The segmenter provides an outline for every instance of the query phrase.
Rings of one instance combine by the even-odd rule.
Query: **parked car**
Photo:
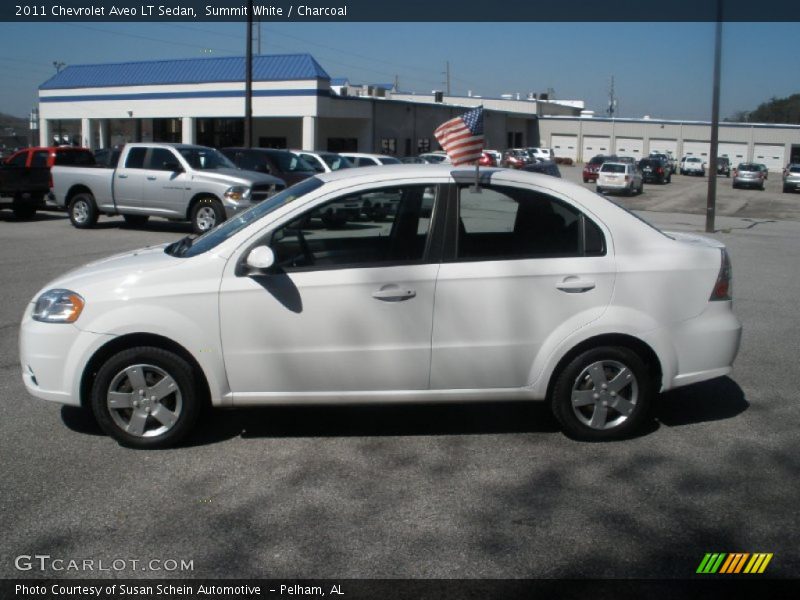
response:
[[[596,189],[597,193],[614,192],[623,193],[629,195],[643,192],[643,179],[642,172],[633,164],[614,161],[616,162],[606,162],[601,165],[598,176]]]
[[[53,193],[57,206],[66,209],[72,224],[78,228],[93,228],[101,214],[122,215],[129,224],[142,225],[151,216],[190,221],[195,232],[200,233],[207,231],[226,219],[267,198],[286,186],[281,179],[261,173],[240,170],[216,149],[193,145],[157,143],[137,143],[124,146],[116,168],[61,166],[52,167]]]
[[[555,156],[553,151],[551,148],[535,147],[530,147],[526,149],[532,160],[555,160]]]
[[[381,154],[359,153],[349,153],[345,152],[340,154],[345,158],[349,160],[355,167],[376,166],[395,164],[401,164],[400,160],[395,157]]]
[[[694,156],[685,156],[681,159],[680,174],[683,175],[694,175],[705,176],[705,171],[706,165],[702,158]]]
[[[312,166],[295,154],[286,150],[263,148],[222,148],[221,152],[234,163],[237,168],[268,174],[283,180],[288,185],[292,185],[314,175],[316,172]]]
[[[490,149],[485,149],[484,152],[490,155],[494,158],[496,166],[500,166],[502,161],[503,156],[501,151]]]
[[[431,164],[447,163],[451,162],[449,157],[446,152],[440,151],[435,151],[437,152],[423,153],[418,156]]]
[[[789,164],[785,170],[783,176],[783,193],[800,190],[800,164]]]
[[[729,178],[731,174],[731,165],[730,161],[728,157],[717,157],[717,175],[724,175]]]
[[[349,160],[334,152],[299,150],[291,150],[291,152],[303,159],[307,163],[318,173],[330,172],[353,167],[353,165]]]
[[[481,166],[493,167],[498,165],[493,154],[483,151],[480,158],[477,163]]]
[[[125,445],[148,449],[178,444],[192,430],[203,403],[229,407],[277,404],[349,402],[426,402],[525,399],[547,401],[567,436],[598,441],[629,436],[642,429],[659,392],[730,374],[742,328],[731,307],[731,264],[722,242],[690,233],[663,233],[622,208],[571,182],[538,174],[486,168],[479,193],[474,188],[474,169],[454,170],[451,166],[407,165],[394,168],[322,174],[298,183],[202,236],[125,253],[79,268],[45,285],[25,309],[20,329],[20,364],[25,387],[33,396],[65,404],[89,407],[103,431]],[[332,230],[309,227],[329,206],[352,196],[392,195],[399,209],[379,226]]]
[[[522,149],[509,149],[503,152],[503,158],[501,162],[501,166],[515,169],[519,169],[526,165],[531,163],[532,161],[526,150]]]
[[[545,161],[539,161],[523,166],[521,170],[529,172],[540,173],[560,178],[561,177],[561,173],[557,163],[553,160],[547,160]]]
[[[676,161],[672,154],[666,153],[662,153],[651,151],[649,156],[662,159],[668,164],[671,174],[675,174],[677,169]]]
[[[435,161],[431,161],[424,158],[420,156],[409,156],[400,158],[401,163],[406,164],[436,164]]]
[[[582,175],[584,183],[595,182],[597,179],[598,175],[597,175],[601,165],[605,162],[612,161],[617,157],[602,155],[592,157],[584,166]]]
[[[671,172],[668,164],[665,160],[652,156],[640,160],[637,167],[642,171],[643,181],[664,184],[671,182]]]
[[[734,169],[732,187],[735,189],[745,187],[754,187],[765,190],[765,182],[763,172],[757,164],[751,163],[741,163]]]

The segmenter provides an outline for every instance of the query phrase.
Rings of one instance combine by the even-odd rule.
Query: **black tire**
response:
[[[202,234],[211,229],[225,220],[225,212],[220,202],[215,198],[203,198],[196,202],[191,211],[190,218],[193,230],[196,234]]]
[[[94,198],[90,193],[78,193],[70,201],[67,209],[70,221],[77,228],[92,228],[98,220],[99,214]]]
[[[145,449],[165,448],[176,445],[191,431],[201,410],[192,367],[181,357],[169,351],[157,347],[141,346],[122,351],[108,359],[98,371],[91,391],[91,408],[100,427],[123,446]],[[112,401],[118,403],[117,407],[111,406]]]
[[[140,227],[146,224],[149,219],[149,215],[136,215],[128,214],[126,215],[122,215],[127,225],[135,227]]]
[[[567,364],[557,376],[550,399],[551,409],[566,435],[572,438],[587,441],[604,441],[628,437],[638,431],[649,416],[655,393],[655,387],[646,364],[636,353],[628,348],[619,346],[602,346],[584,351]],[[598,380],[604,381],[608,388],[598,389]],[[614,385],[615,377],[621,375],[623,379]],[[573,407],[573,394],[578,405]]]
[[[784,186],[783,189],[783,193],[789,193],[790,190],[789,189],[787,186]]]
[[[599,186],[597,186],[596,189],[596,193],[601,194],[603,194],[603,189]]]

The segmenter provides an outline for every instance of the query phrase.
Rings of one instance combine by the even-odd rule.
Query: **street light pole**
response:
[[[705,231],[710,233],[715,231],[715,219],[717,179],[718,140],[719,118],[720,84],[721,49],[722,15],[722,0],[717,0],[717,15],[715,37],[715,48],[713,82],[712,113],[709,167],[709,175],[707,197],[706,226]]]
[[[62,135],[61,120],[58,118],[57,123],[58,146],[62,143]],[[53,61],[53,65],[56,70],[57,74],[60,73],[61,69],[67,64],[61,61]]]
[[[247,27],[245,83],[245,103],[244,144],[246,148],[253,148],[253,136],[252,97],[253,93],[252,86],[253,81],[252,66],[253,24],[253,0],[248,0]]]

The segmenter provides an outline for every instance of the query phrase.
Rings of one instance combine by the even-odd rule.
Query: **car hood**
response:
[[[270,185],[285,185],[284,181],[271,175],[257,172],[237,169],[226,168],[200,171],[195,171],[193,176],[194,180],[207,181],[212,181],[230,185],[245,185],[247,186],[259,184]]]

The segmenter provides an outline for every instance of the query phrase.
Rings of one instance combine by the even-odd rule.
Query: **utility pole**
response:
[[[718,146],[719,112],[720,90],[721,41],[722,23],[722,0],[717,0],[717,19],[715,29],[715,48],[713,82],[712,113],[709,166],[709,175],[707,197],[707,206],[705,231],[710,233],[715,231],[716,185]]]
[[[613,118],[618,104],[618,101],[615,95],[614,81],[614,77],[612,74],[609,95],[609,102],[607,110],[608,115]]]
[[[450,96],[451,91],[450,84],[450,68],[449,61],[446,61],[446,69],[444,73],[445,77],[445,84],[446,96]]]
[[[262,51],[261,42],[261,23],[260,18],[253,23],[254,31],[253,33],[256,45],[256,55],[261,55]]]
[[[394,78],[394,89],[395,91],[399,91],[399,75],[396,74]]]
[[[253,0],[248,0],[247,34],[246,47],[245,86],[245,101],[244,144],[246,148],[252,148],[253,144],[253,136],[252,97],[253,92],[252,87],[252,61],[253,31]]]
[[[58,144],[60,145],[62,142],[62,123],[60,119],[57,119],[57,128]],[[53,65],[56,70],[57,74],[66,66],[66,63],[59,61],[53,61]]]

